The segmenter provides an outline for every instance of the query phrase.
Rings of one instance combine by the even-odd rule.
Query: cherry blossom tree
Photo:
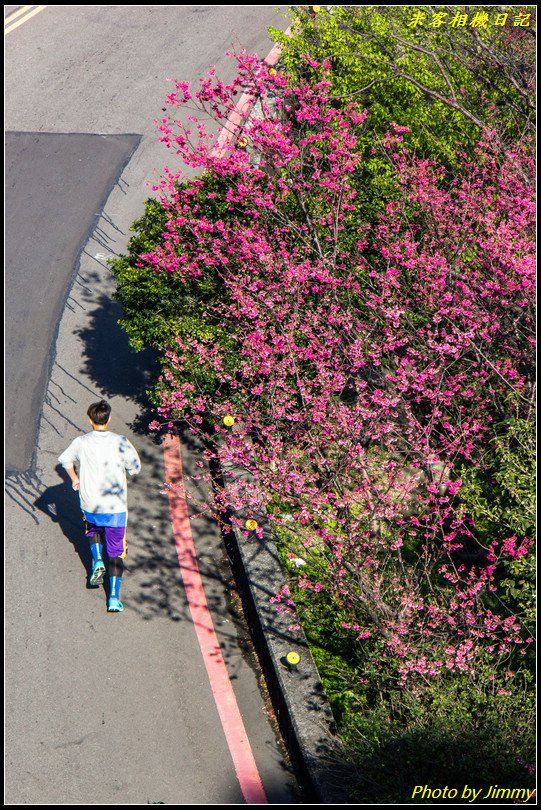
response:
[[[184,296],[187,315],[173,345],[164,346],[166,360],[156,425],[170,430],[181,419],[207,443],[207,458],[251,473],[215,493],[217,514],[266,512],[278,535],[290,546],[290,558],[303,559],[298,585],[308,592],[328,594],[340,615],[340,625],[376,660],[390,661],[399,680],[434,678],[449,670],[473,674],[488,654],[496,662],[525,651],[532,640],[520,617],[503,604],[498,589],[502,566],[529,553],[533,537],[509,532],[482,538],[461,497],[463,471],[482,466],[487,443],[511,412],[528,423],[534,409],[534,219],[532,146],[527,138],[509,148],[487,130],[472,154],[462,156],[453,174],[437,163],[408,154],[408,129],[391,123],[381,146],[393,176],[394,192],[377,222],[367,223],[357,200],[365,153],[363,136],[368,114],[352,104],[336,105],[324,67],[318,83],[294,83],[250,54],[241,53],[237,78],[227,86],[210,71],[197,90],[180,81],[165,101],[172,113],[158,122],[162,140],[185,165],[203,171],[198,179],[183,182],[180,172],[168,168],[159,187],[168,220],[161,244],[139,257],[145,272],[173,278]],[[255,101],[229,139],[216,144],[206,120],[228,122],[241,90],[249,88]],[[295,611],[288,591],[276,596],[277,609]]]

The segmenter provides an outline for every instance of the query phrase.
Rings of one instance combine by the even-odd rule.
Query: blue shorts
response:
[[[85,535],[89,540],[98,535],[103,535],[108,558],[116,557],[125,558],[128,552],[126,537],[126,527],[110,526],[98,526],[85,520]]]

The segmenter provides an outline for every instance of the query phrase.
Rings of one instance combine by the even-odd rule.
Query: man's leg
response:
[[[108,612],[121,612],[124,606],[120,600],[120,589],[124,566],[123,560],[127,553],[126,532],[126,528],[110,527],[105,528],[105,535],[107,551],[109,558],[109,585]]]
[[[85,521],[85,534],[89,540],[93,563],[92,570],[89,581],[92,587],[98,587],[103,581],[105,573],[105,566],[103,560],[103,556],[102,533],[99,527]]]
[[[109,602],[109,610],[113,608],[115,603],[111,600],[115,600],[121,604],[119,601],[120,588],[124,567],[122,557],[115,557],[110,559],[109,570],[109,581],[110,585]]]

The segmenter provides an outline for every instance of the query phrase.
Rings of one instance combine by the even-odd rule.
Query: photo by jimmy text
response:
[[[414,787],[411,798],[423,800],[453,800],[460,799],[470,803],[482,801],[509,800],[518,803],[529,803],[536,795],[535,789],[517,787],[513,788],[502,787],[497,784],[481,788],[477,788],[467,785],[457,788],[448,786],[431,788],[427,785],[418,785]]]

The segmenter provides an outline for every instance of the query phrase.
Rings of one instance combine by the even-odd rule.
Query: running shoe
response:
[[[96,587],[102,584],[104,579],[105,571],[106,570],[103,561],[99,560],[94,563],[91,574],[90,579],[90,583],[91,587]]]
[[[111,597],[108,601],[108,612],[123,612],[123,603],[119,599]]]

